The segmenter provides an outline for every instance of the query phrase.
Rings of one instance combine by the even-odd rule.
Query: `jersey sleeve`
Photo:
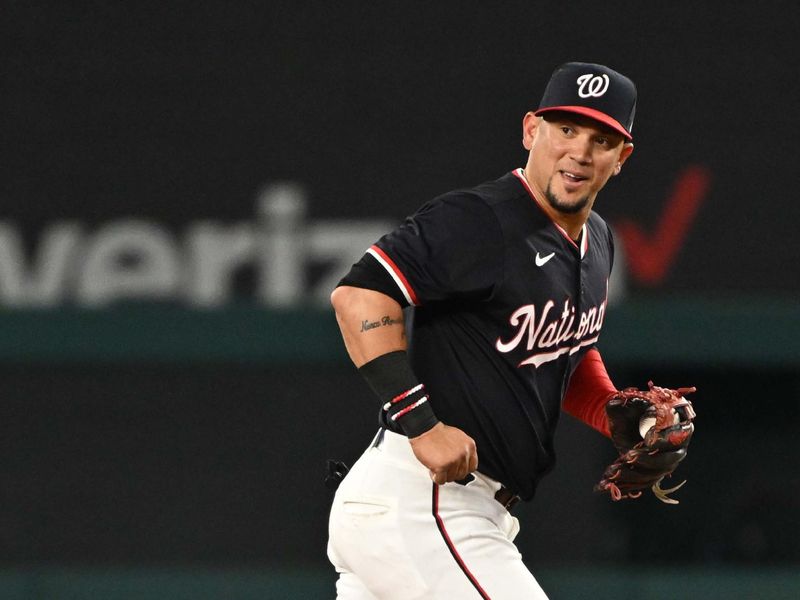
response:
[[[587,424],[607,437],[610,437],[605,407],[609,399],[615,395],[617,391],[610,379],[600,354],[596,348],[592,348],[584,356],[571,376],[563,403],[564,411]]]
[[[377,291],[392,298],[403,308],[410,304],[394,280],[373,255],[368,252],[363,255],[359,261],[353,264],[349,272],[338,282],[337,286],[350,286]]]
[[[418,305],[446,299],[483,300],[489,299],[503,276],[504,248],[502,231],[493,210],[479,197],[463,193],[451,193],[431,201],[410,217],[399,227],[381,238],[367,250],[367,254],[341,282],[345,284],[376,289],[400,301],[401,305]]]

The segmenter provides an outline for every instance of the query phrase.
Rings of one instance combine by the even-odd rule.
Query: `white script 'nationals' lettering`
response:
[[[517,330],[511,339],[505,342],[499,337],[496,342],[496,349],[504,354],[515,349],[524,342],[526,350],[534,353],[521,362],[519,366],[530,364],[536,367],[556,359],[563,354],[573,354],[582,348],[594,344],[597,340],[602,326],[606,308],[606,301],[577,315],[575,308],[567,298],[561,312],[553,314],[553,310],[556,305],[554,301],[549,300],[538,315],[534,304],[521,306],[509,318],[509,324]]]

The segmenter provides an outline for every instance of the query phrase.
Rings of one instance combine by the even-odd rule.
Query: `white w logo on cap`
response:
[[[585,74],[578,77],[577,82],[579,85],[578,94],[581,98],[596,97],[600,97],[607,91],[609,84],[609,78],[607,74],[595,75],[591,74]]]

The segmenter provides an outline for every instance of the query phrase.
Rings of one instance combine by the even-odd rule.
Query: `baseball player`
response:
[[[611,382],[596,347],[604,320],[614,249],[610,228],[592,209],[598,193],[631,156],[636,90],[631,80],[604,65],[570,62],[555,69],[537,110],[522,119],[522,143],[528,154],[525,166],[477,187],[449,192],[425,204],[402,225],[372,245],[332,293],[332,302],[348,353],[379,400],[380,430],[337,489],[330,514],[328,555],[339,574],[337,593],[342,600],[438,598],[451,600],[546,598],[513,542],[520,526],[511,511],[518,500],[531,500],[539,481],[554,467],[554,432],[562,409],[611,438],[621,454],[596,487],[618,498],[633,497],[650,487],[669,502],[659,483],[683,459],[692,430],[690,403],[665,389],[665,401],[648,400],[645,393],[619,393]],[[659,426],[641,428],[648,417]]]

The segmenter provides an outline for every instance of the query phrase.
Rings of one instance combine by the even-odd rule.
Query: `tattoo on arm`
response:
[[[362,319],[360,332],[363,333],[376,328],[386,326],[399,325],[403,326],[404,322],[403,318],[393,319],[389,315],[385,315],[378,320],[373,321],[366,319]]]

